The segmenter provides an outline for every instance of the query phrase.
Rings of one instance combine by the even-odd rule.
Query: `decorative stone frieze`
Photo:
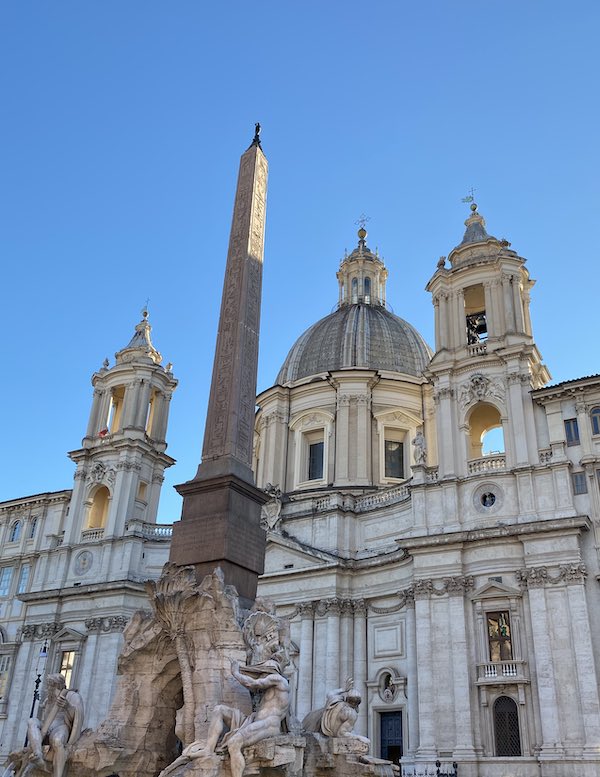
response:
[[[45,622],[47,623],[35,624],[24,624],[21,628],[21,636],[23,641],[28,640],[33,640],[50,639],[58,632],[62,629],[62,624],[55,622]]]
[[[488,399],[495,399],[503,401],[504,397],[504,389],[499,381],[494,381],[487,376],[480,373],[473,373],[467,382],[461,384],[459,392],[459,403],[462,410],[465,410],[470,404]]]
[[[141,471],[141,465],[137,462],[129,460],[120,461],[117,465],[117,469],[123,471]]]
[[[471,576],[458,576],[454,577],[448,577],[443,579],[441,588],[437,587],[434,580],[416,580],[413,587],[414,597],[416,599],[430,598],[431,596],[458,595],[464,596],[469,591],[474,588],[474,578]]]
[[[370,603],[368,605],[369,610],[376,614],[392,614],[398,612],[406,607],[414,606],[415,591],[413,587],[410,587],[397,593],[398,601],[393,605],[386,607],[377,606]]]
[[[106,617],[101,617],[89,618],[85,621],[85,625],[89,633],[108,632],[120,632],[124,631],[129,619],[124,616],[108,616]]]
[[[577,564],[569,564],[559,566],[558,573],[552,576],[545,566],[531,568],[516,571],[516,578],[521,588],[533,588],[564,583],[569,584],[580,584],[584,582],[587,575],[585,564],[581,563]]]

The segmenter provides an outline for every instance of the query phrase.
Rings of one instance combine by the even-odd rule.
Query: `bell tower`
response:
[[[86,433],[80,449],[70,452],[69,456],[77,465],[69,520],[63,542],[74,544],[91,538],[95,540],[115,538],[123,535],[128,521],[135,520],[151,524],[156,523],[159,498],[165,470],[175,462],[166,453],[166,434],[170,399],[178,383],[171,373],[171,365],[161,366],[162,357],[152,344],[148,312],[144,309],[142,318],[128,344],[115,354],[115,364],[111,367],[107,359],[100,370],[92,375],[93,399]]]
[[[525,265],[525,260],[514,251],[507,240],[495,238],[486,231],[485,220],[472,202],[463,240],[447,256],[440,259],[436,271],[426,288],[431,292],[435,311],[435,331],[436,351],[429,367],[437,409],[437,429],[440,478],[463,477],[477,472],[527,466],[537,463],[538,457],[532,406],[528,391],[545,385],[550,377],[534,341],[529,311],[530,291],[534,284]],[[486,447],[486,438],[491,434],[494,451]]]

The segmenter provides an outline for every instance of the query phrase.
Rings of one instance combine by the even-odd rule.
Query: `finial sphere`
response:
[[[357,233],[359,238],[362,240],[364,240],[367,236],[368,233],[367,232],[364,228],[365,227],[360,227]]]
[[[473,212],[477,211],[477,204],[473,202],[470,206],[471,211]]]

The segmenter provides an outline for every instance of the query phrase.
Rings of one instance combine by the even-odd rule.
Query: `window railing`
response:
[[[506,458],[504,454],[499,455],[492,455],[470,460],[468,463],[468,475],[504,470],[506,467]]]

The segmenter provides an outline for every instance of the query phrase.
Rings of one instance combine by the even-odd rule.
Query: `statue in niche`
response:
[[[49,674],[46,679],[46,698],[40,711],[40,718],[31,718],[28,724],[27,745],[23,750],[10,754],[8,764],[2,777],[28,777],[40,772],[47,774],[52,771],[53,777],[64,777],[67,762],[73,747],[79,738],[82,730],[84,710],[82,697],[76,690],[67,690],[64,676],[60,674]]]
[[[358,739],[366,744],[371,744],[368,739],[352,732],[358,716],[358,709],[362,700],[360,692],[353,685],[353,679],[348,677],[345,687],[336,689],[328,693],[324,707],[311,711],[302,722],[302,728],[307,731],[317,732],[329,737],[352,737]]]
[[[245,766],[243,748],[254,744],[266,738],[276,736],[281,733],[282,723],[288,713],[289,705],[289,683],[282,673],[282,667],[274,657],[257,664],[241,667],[237,661],[230,659],[232,676],[251,692],[262,692],[255,712],[246,717],[239,709],[222,704],[217,705],[213,710],[206,742],[194,742],[183,751],[182,755],[161,773],[160,777],[166,777],[179,767],[195,759],[205,758],[227,749],[229,753],[232,777],[242,777]],[[228,732],[222,737],[226,727]]]
[[[416,433],[415,437],[412,442],[414,447],[414,457],[416,465],[425,465],[427,460],[427,454],[425,438],[421,429],[419,429]]]

